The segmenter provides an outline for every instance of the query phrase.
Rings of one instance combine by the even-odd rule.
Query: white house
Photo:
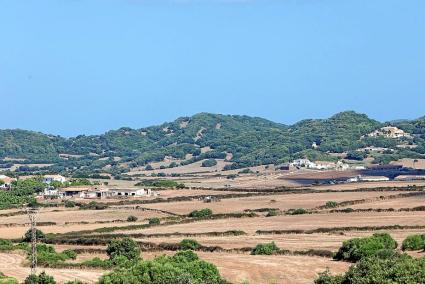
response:
[[[115,196],[120,197],[138,197],[150,195],[151,193],[150,189],[147,190],[147,191],[144,189],[112,189],[114,190],[110,190],[114,193]]]
[[[316,166],[316,164],[307,159],[297,159],[293,161],[292,165],[296,167],[306,167],[311,168],[315,166]]]
[[[59,182],[63,183],[67,181],[66,178],[60,175],[45,175],[43,178],[43,182],[47,184],[50,184],[52,182]]]
[[[0,179],[2,182],[0,185],[0,189],[10,189],[11,185],[12,182],[16,180],[15,178],[11,178],[7,176],[3,175],[0,175]]]

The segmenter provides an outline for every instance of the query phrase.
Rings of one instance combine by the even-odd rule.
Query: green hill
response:
[[[181,162],[185,164],[208,158],[225,158],[227,153],[232,153],[232,164],[229,168],[239,168],[255,165],[286,162],[295,158],[304,157],[315,159],[334,159],[327,153],[351,151],[365,146],[380,145],[385,142],[394,144],[396,142],[379,139],[361,139],[361,137],[385,125],[362,114],[349,111],[336,114],[328,119],[314,119],[304,120],[289,126],[256,117],[202,113],[189,117],[183,117],[161,125],[138,129],[124,128],[110,131],[102,135],[79,136],[68,139],[25,130],[0,130],[0,158],[27,159],[25,163],[54,163],[48,170],[60,172],[100,172],[105,165],[112,165],[108,170],[115,174],[129,170],[119,166],[125,161],[130,167],[142,166],[154,161],[162,161],[167,155],[183,160],[189,153],[194,158]],[[415,142],[419,145],[418,150],[413,155],[422,153],[425,129],[425,118],[412,121],[401,121],[395,124],[401,128],[416,135]],[[60,158],[59,154],[79,155],[64,159]],[[212,151],[201,153],[202,147],[209,147]],[[313,142],[317,145],[317,149],[312,149]],[[115,157],[120,157],[119,162]]]

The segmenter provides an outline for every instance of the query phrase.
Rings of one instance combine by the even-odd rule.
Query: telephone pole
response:
[[[31,275],[36,275],[37,265],[37,230],[36,226],[37,226],[36,220],[38,213],[38,208],[30,207],[28,208],[27,209],[27,213],[30,220],[31,228],[31,247],[32,251],[31,262]]]

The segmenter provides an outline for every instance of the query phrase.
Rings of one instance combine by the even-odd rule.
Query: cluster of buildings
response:
[[[319,170],[346,170],[350,169],[350,165],[346,164],[341,161],[336,162],[338,163],[330,162],[311,162],[310,160],[306,159],[297,159],[292,162],[291,165],[297,168],[305,168]]]
[[[90,187],[84,186],[78,187],[55,188],[51,187],[47,188],[38,196],[45,199],[77,199],[75,198],[84,199],[95,199],[118,198],[128,198],[147,197],[156,196],[159,194],[150,189],[138,188],[130,189],[106,188],[102,188],[91,186]]]
[[[369,137],[380,137],[393,138],[393,139],[405,137],[409,138],[413,137],[410,134],[396,127],[390,126],[386,126],[388,127],[383,127],[368,134]]]

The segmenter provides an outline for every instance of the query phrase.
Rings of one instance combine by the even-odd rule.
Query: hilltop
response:
[[[202,113],[187,117],[181,117],[172,122],[140,129],[124,128],[109,131],[101,135],[81,135],[71,138],[67,138],[24,130],[0,130],[0,158],[5,169],[16,160],[24,159],[20,164],[48,164],[48,166],[30,169],[23,167],[19,170],[35,171],[39,170],[69,173],[95,173],[106,172],[117,175],[136,167],[145,166],[152,162],[162,161],[167,157],[179,160],[181,164],[188,164],[207,159],[228,159],[227,170],[267,164],[279,164],[298,158],[309,158],[313,160],[335,160],[335,153],[348,153],[367,147],[391,148],[393,150],[373,156],[377,163],[387,162],[401,158],[420,158],[425,152],[425,117],[410,121],[404,120],[385,124],[371,119],[367,115],[349,111],[335,114],[327,119],[310,119],[301,121],[292,125],[285,125],[256,117]],[[392,139],[384,137],[367,137],[368,134],[386,125],[393,125],[413,135],[411,139]],[[397,147],[397,145],[409,145],[413,147]]]

